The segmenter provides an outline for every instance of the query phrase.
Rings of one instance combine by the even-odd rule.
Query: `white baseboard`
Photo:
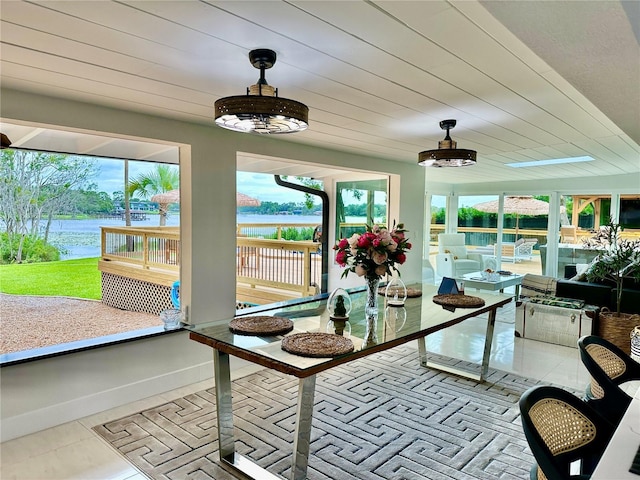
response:
[[[213,373],[213,362],[209,361],[186,368],[118,387],[49,406],[45,408],[30,411],[16,416],[3,418],[0,439],[3,442],[72,421],[148,397],[166,392],[211,378]]]

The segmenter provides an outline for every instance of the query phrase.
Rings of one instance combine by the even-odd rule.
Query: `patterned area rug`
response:
[[[517,403],[520,395],[538,381],[491,369],[487,381],[481,384],[420,366],[416,349],[398,347],[319,374],[317,378],[311,449],[308,474],[309,480],[450,479],[527,479],[533,459],[522,431]],[[223,480],[240,478],[219,466],[214,389],[209,389],[124,418],[95,427],[95,431],[135,465],[153,479],[210,479]],[[268,370],[264,370],[233,382],[234,418],[237,438],[236,451],[248,456],[271,472],[289,479],[298,379]]]

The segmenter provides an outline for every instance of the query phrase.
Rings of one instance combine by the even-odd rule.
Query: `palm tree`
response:
[[[127,190],[132,197],[135,194],[144,199],[148,199],[155,194],[164,193],[178,188],[179,184],[179,172],[176,167],[162,164],[158,164],[154,170],[140,174],[128,184]],[[166,220],[168,204],[160,204],[160,226],[166,225]]]

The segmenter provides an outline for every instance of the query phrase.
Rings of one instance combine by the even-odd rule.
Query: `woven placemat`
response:
[[[348,353],[354,350],[354,346],[351,340],[340,335],[325,333],[299,333],[283,337],[281,348],[285,351],[300,356],[319,358],[332,357]]]
[[[229,324],[229,329],[234,333],[241,335],[257,335],[272,336],[285,334],[293,330],[293,323],[290,319],[274,316],[251,316],[247,317],[242,317],[234,318]]]
[[[407,298],[412,298],[419,297],[422,295],[422,291],[420,289],[414,288],[406,288],[407,294]],[[384,296],[386,293],[386,287],[381,287],[377,290],[379,294]],[[392,287],[390,290],[391,295],[394,295],[396,290],[400,290]]]
[[[485,301],[478,297],[461,294],[441,294],[433,296],[433,302],[439,305],[460,308],[477,308],[485,305]]]

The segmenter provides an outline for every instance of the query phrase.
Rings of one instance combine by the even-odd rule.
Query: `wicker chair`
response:
[[[624,391],[621,385],[625,382],[636,380],[640,382],[640,364],[635,361],[621,349],[612,343],[598,336],[590,335],[578,339],[578,346],[582,361],[591,376],[591,383],[586,387],[585,399],[614,425],[618,424],[631,401],[632,397]]]
[[[537,386],[529,389],[522,395],[519,403],[524,433],[537,463],[532,466],[530,480],[551,480],[588,479],[595,468],[614,431],[614,427],[586,403],[570,393],[557,387],[547,386]],[[579,463],[579,473],[570,474],[575,461]]]

